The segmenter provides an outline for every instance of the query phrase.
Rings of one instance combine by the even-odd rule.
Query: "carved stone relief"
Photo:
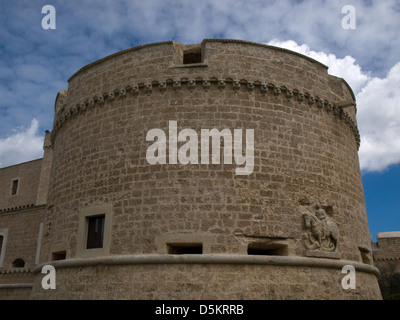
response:
[[[306,256],[330,258],[340,259],[340,253],[338,253],[338,243],[339,231],[336,223],[329,219],[325,209],[317,205],[314,212],[303,214],[303,220],[305,232],[302,238],[303,245],[305,250],[304,253]]]

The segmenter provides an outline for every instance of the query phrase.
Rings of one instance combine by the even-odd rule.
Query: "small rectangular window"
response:
[[[167,244],[168,252],[168,254],[202,254],[203,252],[202,244],[200,243],[191,243],[175,244],[177,243],[171,244]]]
[[[66,251],[59,251],[57,252],[53,252],[52,255],[52,261],[65,260],[66,258]]]
[[[183,53],[183,64],[193,64],[202,63],[201,46],[199,45],[191,45],[187,46]]]
[[[250,243],[248,246],[248,255],[271,255],[286,256],[287,254],[287,245],[275,244],[254,243]]]
[[[12,190],[11,195],[16,195],[18,190],[18,184],[19,180],[18,179],[14,179],[12,182]]]
[[[105,217],[106,216],[102,215],[100,216],[87,217],[87,222],[88,227],[87,232],[87,244],[86,249],[103,248],[104,228]]]
[[[372,260],[370,251],[367,249],[359,247],[360,252],[361,256],[362,262],[366,264],[372,264]]]

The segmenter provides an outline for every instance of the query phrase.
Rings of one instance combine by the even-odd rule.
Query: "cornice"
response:
[[[349,126],[353,133],[357,144],[358,149],[360,145],[360,135],[356,124],[352,118],[340,107],[324,98],[296,89],[291,89],[284,85],[280,85],[258,81],[252,81],[244,79],[222,78],[212,77],[208,79],[198,78],[193,79],[183,78],[179,80],[169,79],[162,81],[155,80],[150,82],[139,82],[135,84],[128,84],[124,87],[93,95],[72,106],[63,105],[57,113],[55,117],[51,138],[52,145],[59,130],[71,119],[82,113],[97,107],[101,108],[107,103],[111,102],[117,99],[124,99],[129,95],[135,97],[142,95],[151,96],[154,92],[159,91],[162,95],[170,86],[176,92],[183,90],[187,90],[191,91],[201,89],[208,91],[212,85],[217,87],[219,91],[223,91],[230,85],[234,92],[238,92],[243,86],[250,94],[255,93],[263,96],[271,95],[277,98],[282,95],[288,100],[295,101],[300,104],[305,103],[311,108],[320,110],[324,110],[329,114],[344,121]]]
[[[5,269],[0,271],[0,275],[11,274],[30,273],[32,273],[33,270],[32,269],[22,268],[8,268],[10,269]]]
[[[318,268],[341,269],[346,265],[353,265],[357,271],[369,273],[379,276],[379,270],[375,267],[371,265],[355,261],[305,257],[293,256],[262,256],[231,254],[209,254],[187,255],[151,254],[143,254],[137,255],[133,254],[131,255],[124,255],[108,256],[89,258],[75,258],[63,260],[52,261],[41,264],[34,267],[33,272],[35,274],[40,273],[44,265],[51,264],[55,269],[68,268],[77,268],[104,265],[102,266],[113,265],[153,265],[158,264],[162,265],[169,264],[220,264],[243,265],[267,265],[278,266],[301,267]]]
[[[26,204],[27,205],[21,205],[13,207],[4,208],[0,209],[0,215],[4,215],[14,213],[24,211],[28,211],[43,208],[45,208],[45,205]]]

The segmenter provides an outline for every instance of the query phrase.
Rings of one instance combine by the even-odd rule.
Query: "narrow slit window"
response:
[[[0,256],[1,258],[2,250],[3,240],[4,236],[2,235],[0,235]]]
[[[20,180],[16,179],[12,181],[12,188],[11,195],[16,195],[18,190],[18,185],[19,181]]]
[[[104,227],[105,217],[103,214],[102,216],[98,216],[90,217],[87,218],[88,222],[87,243],[86,249],[102,248],[103,247],[104,231]]]

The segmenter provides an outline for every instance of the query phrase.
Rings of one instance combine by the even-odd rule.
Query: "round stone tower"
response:
[[[305,56],[286,50],[262,44],[236,40],[204,39],[200,45],[185,45],[172,41],[139,46],[113,54],[79,69],[69,80],[68,89],[57,94],[52,135],[53,160],[46,219],[41,240],[40,264],[35,268],[35,281],[32,298],[42,299],[381,299],[377,279],[378,271],[372,264],[371,246],[358,157],[359,135],[356,123],[356,104],[353,92],[343,79],[328,75],[326,66]],[[56,270],[56,290],[42,289],[42,266],[51,264]]]

